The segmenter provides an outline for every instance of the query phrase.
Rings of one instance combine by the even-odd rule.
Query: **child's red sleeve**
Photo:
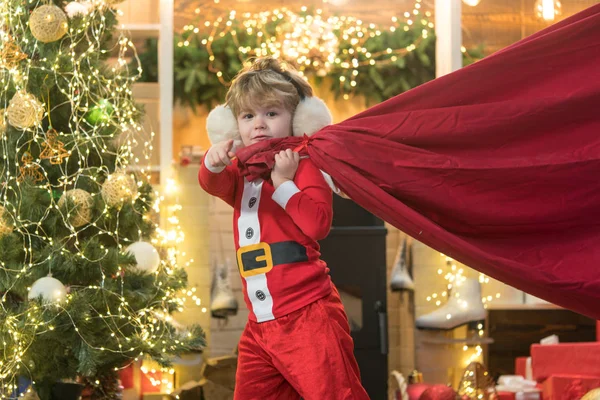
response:
[[[198,175],[198,180],[200,185],[207,193],[220,198],[228,204],[234,207],[236,188],[239,181],[239,170],[237,166],[237,162],[234,160],[232,165],[225,167],[214,167],[206,165],[206,154],[202,159],[200,169]]]
[[[326,237],[330,231],[333,215],[333,204],[332,191],[326,182],[320,170],[308,159],[303,159],[300,163],[293,181],[286,182],[279,186],[273,195],[273,200],[285,209],[295,223],[306,235],[314,240],[320,240]]]

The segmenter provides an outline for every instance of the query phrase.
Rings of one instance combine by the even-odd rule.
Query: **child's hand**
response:
[[[236,156],[232,150],[235,140],[231,139],[226,141],[220,142],[212,146],[209,150],[206,156],[208,162],[211,166],[216,168],[231,165],[231,159]]]
[[[275,164],[271,176],[275,190],[283,183],[289,180],[293,180],[299,164],[300,156],[298,152],[294,152],[290,148],[275,155]]]

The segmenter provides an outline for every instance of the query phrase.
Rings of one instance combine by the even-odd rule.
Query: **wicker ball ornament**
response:
[[[0,237],[2,237],[9,234],[13,232],[13,227],[10,223],[10,222],[5,213],[5,208],[2,206],[0,206]]]
[[[80,189],[73,189],[64,193],[61,197],[58,203],[58,207],[63,207],[68,198],[71,200],[75,206],[73,210],[69,210],[69,222],[75,227],[80,227],[89,223],[92,218],[92,214],[93,200],[91,196],[87,191]]]
[[[29,23],[32,34],[39,41],[46,43],[54,42],[62,38],[68,32],[68,26],[67,17],[63,10],[54,5],[44,5],[36,8],[32,13],[30,17]]]
[[[594,389],[585,394],[581,399],[582,400],[600,400],[600,388],[596,388],[598,389]]]
[[[137,185],[135,179],[131,176],[122,172],[116,172],[116,173],[109,175],[102,187],[101,191],[102,197],[106,204],[112,207],[117,207],[128,201],[132,200],[137,194]]]
[[[24,91],[19,91],[11,99],[6,111],[6,115],[8,123],[18,129],[25,129],[39,124],[43,118],[44,112],[44,107],[34,96]]]

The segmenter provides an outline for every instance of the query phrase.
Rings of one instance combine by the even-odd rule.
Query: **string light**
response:
[[[562,3],[558,0],[536,0],[535,6],[535,10],[537,17],[546,21],[554,21],[557,16],[561,14],[562,8]]]
[[[458,266],[454,259],[441,253],[440,254],[445,263],[445,268],[437,268],[437,275],[443,275],[446,282],[445,290],[440,293],[436,292],[431,294],[426,297],[427,302],[434,301],[436,306],[441,306],[442,302],[439,298],[445,298],[453,295],[458,297],[458,293],[453,294],[453,290],[456,286],[460,286],[467,278],[464,274],[464,269]],[[465,365],[469,365],[471,362],[476,361],[482,362],[482,347],[479,345],[464,344],[462,348],[466,355],[464,359]],[[497,293],[493,296],[482,296],[481,300],[485,308],[488,308],[489,304],[501,297],[501,293]],[[482,340],[485,336],[485,328],[482,324],[478,324],[475,334],[475,340]],[[480,273],[478,279],[480,284],[484,285],[490,282],[489,278],[484,274]],[[468,303],[464,300],[459,298],[457,300],[459,306],[464,308],[468,307]],[[452,317],[449,313],[446,318],[450,319]]]
[[[0,17],[12,33],[10,42],[7,30],[0,30],[0,101],[4,108],[9,100],[6,94],[28,87],[30,73],[46,73],[46,79],[52,79],[51,85],[68,100],[68,104],[50,104],[50,94],[41,99],[47,107],[44,116],[50,120],[53,113],[60,113],[59,107],[69,106],[71,112],[67,130],[56,133],[56,139],[72,148],[62,163],[49,167],[38,158],[30,161],[41,173],[44,180],[32,188],[45,192],[50,200],[50,207],[42,212],[38,220],[21,219],[20,202],[29,186],[18,181],[18,176],[10,172],[21,167],[18,157],[12,164],[6,153],[22,154],[31,146],[42,146],[46,133],[39,124],[23,130],[22,138],[13,149],[5,134],[0,135],[4,153],[0,160],[3,182],[0,192],[0,201],[12,223],[13,230],[23,241],[22,269],[17,270],[0,259],[0,270],[13,286],[0,294],[0,315],[4,354],[0,362],[0,400],[16,388],[16,375],[27,376],[28,366],[23,362],[35,338],[54,331],[59,321],[66,316],[81,341],[96,351],[123,355],[123,359],[134,359],[141,356],[140,348],[159,348],[164,352],[172,352],[183,344],[170,334],[170,314],[174,309],[181,310],[189,303],[199,307],[202,301],[196,294],[196,288],[174,289],[185,285],[175,274],[185,256],[176,249],[184,239],[176,213],[182,209],[178,203],[162,209],[168,213],[169,227],[162,231],[152,217],[142,210],[161,211],[161,201],[151,202],[149,184],[151,178],[150,156],[154,131],[149,138],[141,139],[144,129],[136,118],[141,112],[132,100],[131,86],[141,75],[141,67],[134,73],[128,70],[130,57],[139,60],[131,40],[121,34],[111,49],[100,48],[108,32],[106,13],[118,13],[101,0],[94,0],[88,14],[81,16],[81,22],[71,27],[63,39],[64,45],[51,60],[37,42],[30,42],[26,14],[30,11],[14,2],[0,2]],[[68,227],[71,250],[57,246],[51,234],[44,229],[44,222],[59,209],[55,193],[63,193],[83,182],[94,187],[92,198],[100,196],[101,181],[116,169],[137,177],[138,196],[125,196],[125,203],[136,215],[138,237],[124,237],[115,221],[119,221],[123,208],[106,206],[90,223],[76,228],[70,223],[73,210],[60,214],[57,223]],[[123,284],[129,277],[120,265],[117,276],[106,276],[100,264],[111,251],[101,243],[98,251],[89,251],[79,239],[86,230],[93,229],[97,236],[110,239],[121,252],[131,243],[142,239],[142,233],[149,226],[157,233],[151,241],[167,253],[154,277],[157,296],[140,309],[134,309],[129,303]],[[22,311],[16,312],[8,306],[11,288],[25,285],[55,257],[69,257],[72,253],[82,264],[97,265],[100,281],[87,286],[72,285],[62,302],[42,305],[34,301],[28,302]],[[102,307],[91,310],[85,318],[86,323],[97,324],[110,332],[102,346],[95,346],[86,335],[86,329],[78,323],[84,318],[71,314],[70,304],[77,298],[74,296],[105,299]],[[109,74],[92,66],[96,57],[105,54],[116,54],[115,63],[108,67]],[[48,257],[39,257],[39,246],[34,248],[33,242],[43,244],[49,252]],[[112,279],[122,283],[118,289],[110,289],[105,280]],[[114,165],[99,164],[98,159],[114,159]],[[132,327],[133,335],[124,335],[123,324]],[[55,185],[50,175],[58,171],[61,176]],[[28,1],[32,5],[40,5],[44,2]],[[177,185],[174,181],[167,189],[171,190]],[[29,59],[20,50],[27,49]],[[108,142],[116,143],[114,150]]]
[[[206,49],[209,55],[209,71],[215,74],[224,86],[231,85],[216,59],[213,47],[214,42],[226,36],[237,46],[237,52],[240,63],[250,58],[270,55],[294,65],[305,78],[311,75],[323,77],[333,70],[341,71],[340,90],[345,100],[349,99],[356,89],[356,79],[360,67],[388,65],[414,51],[424,39],[434,35],[434,25],[429,19],[432,14],[428,11],[423,14],[419,0],[414,5],[412,11],[404,13],[404,21],[400,20],[396,17],[391,18],[391,24],[386,28],[364,23],[358,18],[347,16],[324,16],[322,10],[317,9],[314,15],[309,13],[306,6],[301,7],[301,13],[296,13],[286,8],[277,9],[253,14],[245,13],[240,16],[235,10],[230,11],[227,18],[220,17],[213,21],[204,20],[196,25],[192,24],[185,25],[183,39],[177,44],[180,48],[189,46],[193,35],[201,35],[199,41]],[[381,35],[385,32],[392,33],[399,29],[409,31],[413,25],[419,27],[414,42],[399,48],[387,48],[383,51],[371,52],[367,50],[368,40]],[[241,45],[240,36],[255,38],[252,45]]]

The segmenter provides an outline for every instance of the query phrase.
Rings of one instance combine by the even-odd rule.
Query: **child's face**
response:
[[[286,137],[292,135],[292,116],[290,112],[280,104],[275,106],[260,106],[250,110],[243,110],[238,114],[237,119],[239,131],[243,142],[245,146],[251,145],[263,140]]]

